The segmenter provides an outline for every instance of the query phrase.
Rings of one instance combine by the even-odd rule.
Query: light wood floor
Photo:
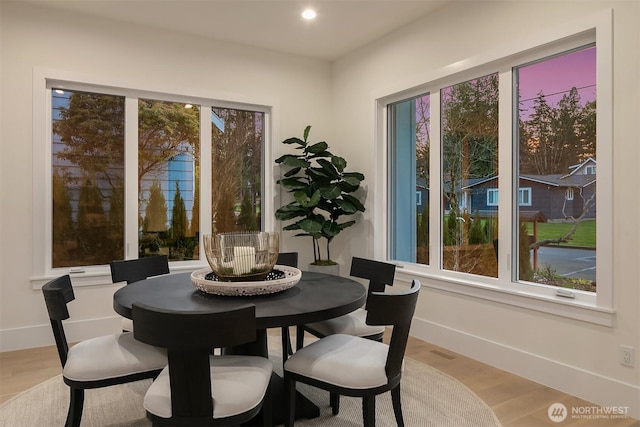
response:
[[[625,427],[640,427],[640,421],[629,418],[621,419],[572,419],[571,415],[561,423],[552,422],[547,415],[547,410],[551,404],[558,402],[564,404],[570,412],[572,407],[594,406],[593,404],[550,388],[508,373],[426,342],[411,338],[407,348],[407,356],[413,359],[429,365],[459,380],[473,391],[491,407],[504,427],[528,427],[551,426],[574,427],[582,426]],[[62,372],[55,346],[32,349],[0,353],[0,402],[4,402],[13,396]]]

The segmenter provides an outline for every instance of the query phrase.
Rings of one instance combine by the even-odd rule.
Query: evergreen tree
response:
[[[53,198],[53,217],[52,228],[53,250],[53,267],[59,267],[66,266],[66,262],[69,258],[65,248],[64,243],[74,239],[74,226],[72,216],[72,211],[71,200],[67,186],[65,177],[56,169],[53,174],[52,188]]]
[[[177,180],[175,183],[176,189],[173,203],[171,223],[171,230],[173,239],[178,240],[183,239],[186,235],[188,228],[188,220],[184,201],[181,195],[180,189]]]
[[[239,229],[245,231],[249,231],[258,230],[259,228],[257,224],[256,217],[253,206],[249,197],[246,193],[242,201],[241,208],[237,223]]]
[[[161,232],[167,230],[167,214],[168,210],[166,200],[162,191],[160,183],[158,180],[154,180],[149,191],[149,200],[146,207],[144,223],[143,224],[143,233],[154,232]]]
[[[90,264],[106,264],[115,258],[105,251],[105,231],[107,223],[104,210],[102,203],[102,197],[99,190],[90,179],[86,179],[85,184],[81,187],[79,199],[77,223],[78,239],[79,248],[86,254],[83,258]],[[90,262],[89,259],[95,259],[96,262]]]

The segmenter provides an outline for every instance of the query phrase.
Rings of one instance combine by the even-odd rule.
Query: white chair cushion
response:
[[[69,349],[68,358],[63,370],[63,376],[74,381],[95,381],[161,369],[165,367],[167,363],[166,350],[145,344],[135,339],[132,333],[113,334],[85,340],[76,344]]]
[[[366,319],[367,311],[361,308],[355,311],[343,316],[306,325],[324,336],[328,336],[334,334],[344,334],[363,337],[384,333],[385,326],[374,326],[366,324]]]
[[[263,399],[271,377],[272,369],[272,363],[266,358],[254,356],[210,356],[212,385],[213,409],[213,418],[224,418],[240,414],[255,408]],[[171,418],[172,414],[171,406],[170,383],[169,371],[167,366],[159,375],[149,388],[144,398],[144,406],[147,411],[161,418]]]
[[[385,370],[385,365],[389,347],[386,344],[355,336],[340,334],[328,336],[310,344],[297,351],[285,362],[284,370],[327,383],[350,389],[367,389],[385,385],[388,381]]]

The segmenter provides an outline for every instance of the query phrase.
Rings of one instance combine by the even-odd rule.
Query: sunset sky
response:
[[[519,72],[520,108],[531,108],[534,100],[542,90],[549,105],[556,106],[562,97],[573,87],[577,88],[582,103],[596,99],[596,47],[586,49],[540,62],[520,68]]]

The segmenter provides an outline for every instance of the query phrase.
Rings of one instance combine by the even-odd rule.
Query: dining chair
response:
[[[170,273],[167,255],[158,255],[128,260],[115,260],[110,262],[111,277],[113,283],[124,282],[128,284],[155,276],[166,274]],[[122,327],[123,331],[133,331],[132,320],[122,317]]]
[[[282,357],[283,363],[287,360],[288,356],[293,353],[290,336],[289,327],[282,327],[281,331],[282,341]],[[288,266],[296,268],[298,267],[298,252],[281,252],[278,256],[276,264],[281,265]]]
[[[331,395],[343,395],[357,397],[362,397],[364,427],[375,427],[375,399],[378,394],[390,391],[397,426],[404,427],[400,394],[400,385],[403,368],[403,361],[410,328],[420,289],[420,281],[414,280],[410,289],[404,292],[393,294],[373,292],[368,296],[366,322],[371,325],[393,326],[389,344],[351,335],[341,334],[330,335],[310,344],[294,353],[285,364],[284,374],[287,409],[286,427],[294,426],[295,396],[296,382],[301,382],[330,391]],[[332,401],[332,413],[337,416],[339,408],[334,406]]]
[[[267,358],[256,356],[227,355],[221,356],[211,355],[209,349],[213,347],[228,347],[254,341],[256,337],[255,305],[247,305],[228,311],[215,311],[185,312],[156,309],[139,303],[133,303],[132,310],[135,338],[148,344],[167,348],[168,366],[161,372],[145,394],[144,405],[148,417],[155,426],[205,426],[238,425],[255,417],[262,407],[264,426],[271,426],[271,396],[268,388],[272,372],[272,364]]]
[[[367,311],[369,295],[373,292],[383,292],[386,285],[393,286],[396,266],[393,264],[356,257],[352,257],[350,276],[369,280],[367,295],[367,301],[364,308],[360,308],[348,314],[331,319],[309,324],[297,326],[296,337],[296,348],[301,349],[304,344],[304,333],[307,332],[319,338],[334,334],[347,334],[366,338],[378,341],[382,341],[385,330],[384,326],[369,325],[365,322]]]
[[[42,289],[59,356],[63,370],[62,374],[64,382],[70,387],[70,402],[65,427],[79,427],[82,416],[85,390],[110,386],[156,377],[167,364],[166,350],[138,342],[131,333],[120,333],[83,340],[70,347],[67,341],[62,320],[69,319],[68,304],[75,299],[73,288],[69,275],[65,275],[52,280],[45,284]]]

